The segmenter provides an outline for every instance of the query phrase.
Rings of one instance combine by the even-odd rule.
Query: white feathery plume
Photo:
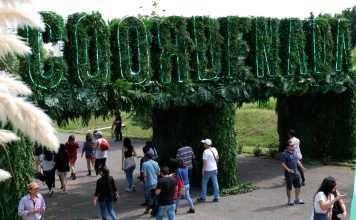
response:
[[[11,178],[11,174],[8,172],[1,169],[0,170],[0,182],[2,182],[10,178]]]
[[[31,53],[31,49],[26,43],[21,40],[22,38],[18,36],[9,34],[0,34],[0,57],[4,57],[9,54],[15,53],[21,56],[25,56]]]
[[[14,133],[10,131],[6,130],[4,130],[0,129],[0,143],[7,143],[19,140],[19,137]]]
[[[42,18],[40,14],[36,12],[32,12],[28,10],[21,9],[15,8],[0,8],[0,25],[4,25],[4,26],[10,23],[17,23],[20,27],[24,28],[26,25],[32,28],[33,29],[40,29],[41,31],[45,31],[45,25]]]
[[[24,134],[28,135],[31,139],[45,146],[52,151],[57,151],[59,147],[59,141],[56,135],[55,129],[53,128],[51,119],[39,108],[33,105],[32,103],[26,102],[24,98],[20,97],[16,97],[6,93],[0,93],[0,121],[7,122],[5,121],[10,121],[12,125],[15,129],[21,130]]]
[[[27,96],[32,94],[32,92],[27,85],[26,85],[21,81],[16,79],[18,79],[19,78],[14,75],[9,74],[4,71],[0,71],[0,92],[10,93],[16,95],[23,95]]]
[[[13,5],[17,3],[28,3],[28,4],[32,3],[32,0],[3,0],[1,1],[5,4],[12,4]]]

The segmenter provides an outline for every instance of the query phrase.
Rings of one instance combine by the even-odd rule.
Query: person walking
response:
[[[107,152],[107,150],[102,150],[100,144],[101,146],[102,141],[104,140],[103,135],[101,131],[97,131],[95,134],[95,139],[96,139],[93,146],[93,150],[95,151],[95,167],[96,175],[100,174],[99,173],[99,169],[106,166]]]
[[[286,192],[288,200],[288,205],[292,206],[295,204],[304,204],[304,202],[299,198],[301,185],[299,172],[297,168],[298,166],[302,169],[305,170],[304,166],[302,164],[299,160],[298,157],[297,152],[294,151],[294,148],[291,141],[288,141],[288,145],[286,151],[282,152],[281,161],[282,166],[284,170],[284,174],[286,182]],[[292,184],[294,186],[295,190],[295,198],[294,203],[291,199]]]
[[[143,152],[145,155],[148,151],[149,152],[153,155],[152,158],[153,160],[158,161],[158,154],[156,149],[153,145],[152,141],[146,141],[146,145],[143,148]]]
[[[96,206],[97,200],[99,203],[101,212],[102,220],[106,220],[106,211],[107,209],[109,214],[113,220],[117,220],[117,218],[114,209],[114,203],[118,198],[119,200],[119,196],[113,177],[109,175],[109,169],[106,167],[101,167],[100,169],[100,173],[101,177],[97,180],[95,193],[94,196],[93,201],[93,205]]]
[[[54,163],[55,161],[56,172],[60,180],[61,184],[61,189],[63,189],[64,190],[60,193],[67,193],[67,180],[66,175],[67,173],[70,169],[68,159],[67,151],[65,150],[65,146],[64,144],[60,144],[60,146],[59,150],[57,154],[54,154]]]
[[[150,151],[145,154],[146,161],[142,164],[142,168],[141,172],[143,173],[143,179],[144,193],[146,206],[146,212],[148,212],[150,208],[149,206],[152,199],[151,192],[151,190],[156,188],[157,184],[157,177],[159,174],[160,169],[158,164],[156,161],[152,160],[153,155]]]
[[[213,202],[220,202],[220,195],[218,182],[217,175],[218,175],[217,164],[219,157],[218,152],[216,148],[212,147],[212,141],[209,139],[203,139],[202,142],[205,149],[203,153],[203,158],[202,156],[203,161],[202,174],[202,186],[200,198],[197,199],[198,202],[205,202],[206,200],[207,185],[209,180],[211,179],[212,181],[214,196]]]
[[[79,145],[77,141],[75,139],[74,135],[70,135],[67,142],[65,143],[65,147],[68,154],[68,158],[70,166],[71,176],[72,180],[75,180],[76,178],[75,167],[75,163],[77,159],[77,151],[79,147]]]
[[[42,163],[42,167],[45,181],[49,191],[49,197],[52,197],[54,192],[52,189],[53,186],[54,188],[55,178],[55,165],[53,153],[50,151],[45,147],[44,148],[44,157]]]
[[[114,121],[112,127],[112,131],[113,129],[116,138],[116,142],[121,141],[122,139],[122,130],[121,132],[122,126],[122,119],[120,113],[118,113]]]
[[[86,136],[86,141],[84,142],[81,156],[82,158],[85,151],[85,155],[87,166],[88,172],[87,176],[90,176],[91,174],[91,166],[95,167],[94,166],[95,160],[95,153],[93,150],[94,141],[93,143],[93,137],[91,133],[87,133]]]
[[[36,173],[41,173],[41,163],[43,155],[43,149],[42,145],[41,145],[37,142],[35,142],[34,146],[35,150],[34,148],[35,165]]]
[[[332,208],[335,202],[336,202],[342,199],[343,195],[338,194],[335,198],[333,193],[336,191],[336,182],[334,178],[332,177],[328,177],[324,178],[322,183],[317,192],[315,193],[313,203],[313,212],[311,216],[310,220],[327,220],[331,218],[332,212]]]
[[[31,182],[28,186],[29,194],[28,194],[21,199],[18,206],[18,214],[26,220],[40,220],[42,217],[44,211],[45,211],[46,207],[44,199],[42,195],[38,193],[39,187],[37,183],[35,182]]]
[[[290,129],[288,134],[290,139],[289,140],[291,143],[293,147],[295,152],[297,153],[298,158],[302,163],[302,154],[300,148],[300,141],[299,139],[295,137],[295,131]],[[306,185],[305,184],[305,179],[304,170],[302,169],[298,166],[298,170],[300,174],[302,182],[302,186]]]
[[[191,180],[191,176],[193,167],[193,160],[195,159],[195,155],[191,147],[187,145],[188,144],[184,141],[182,141],[180,145],[180,147],[177,151],[176,156],[176,160],[178,161],[182,160],[185,163],[188,170],[188,179]]]
[[[126,179],[128,183],[128,188],[124,189],[128,192],[135,192],[136,190],[136,188],[134,184],[133,183],[133,173],[135,169],[136,165],[134,158],[134,156],[137,156],[137,154],[133,146],[132,146],[130,138],[124,138],[122,150],[122,171],[124,171],[126,175]]]
[[[186,165],[183,160],[179,160],[178,163],[178,167],[176,170],[176,177],[177,183],[179,179],[181,179],[183,183],[185,192],[185,197],[188,202],[190,209],[186,212],[189,213],[195,213],[194,205],[190,196],[190,187],[188,173],[188,169]],[[176,208],[177,210],[181,199],[179,195],[177,197],[176,204]]]
[[[174,194],[178,189],[177,185],[177,181],[169,176],[169,169],[166,165],[160,169],[160,171],[161,177],[157,185],[157,190],[156,188],[155,193],[158,197],[159,195],[158,206],[158,211],[156,216],[156,220],[162,220],[165,213],[167,213],[168,217],[169,220],[175,220],[175,214],[176,206],[174,200]]]

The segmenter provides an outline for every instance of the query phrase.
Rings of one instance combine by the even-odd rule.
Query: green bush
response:
[[[261,150],[260,145],[258,145],[254,148],[253,153],[255,157],[258,157],[262,155],[262,148]]]

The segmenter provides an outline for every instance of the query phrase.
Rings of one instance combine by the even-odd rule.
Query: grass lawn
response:
[[[60,133],[86,134],[88,132],[93,132],[93,130],[102,128],[107,127],[111,127],[113,120],[114,122],[114,117],[105,120],[102,118],[93,118],[89,121],[88,126],[83,126],[80,121],[70,121],[68,125],[60,128],[56,127],[57,131]],[[139,126],[135,125],[131,119],[131,115],[126,113],[121,114],[124,126],[122,129],[122,133],[124,137],[127,137],[139,139],[147,139],[151,138],[152,134],[152,129],[143,129]],[[102,130],[105,136],[113,136],[111,128],[107,128]]]
[[[236,121],[235,128],[237,135],[236,139],[243,147],[242,152],[252,154],[254,148],[259,145],[264,154],[268,151],[267,147],[271,144],[278,144],[277,121],[277,116],[274,110],[275,106],[275,99],[271,99],[265,106],[259,106],[255,103],[249,104],[245,104],[240,108],[236,110]],[[63,133],[84,134],[88,132],[91,132],[95,129],[106,127],[110,127],[114,119],[114,117],[108,119],[98,118],[90,120],[88,126],[83,126],[80,121],[71,122],[66,126],[61,128],[57,127],[58,132]],[[131,115],[126,113],[122,113],[123,124],[125,125],[122,130],[123,136],[126,137],[141,139],[148,139],[152,137],[152,129],[143,129],[135,124],[131,119]],[[105,136],[112,136],[111,128],[107,128],[102,130]]]

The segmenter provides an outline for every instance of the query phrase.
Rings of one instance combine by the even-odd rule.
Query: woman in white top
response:
[[[323,179],[323,181],[320,187],[314,197],[313,207],[314,207],[313,213],[310,219],[311,220],[328,220],[330,216],[331,218],[332,212],[332,207],[334,203],[342,198],[343,196],[339,194],[335,198],[333,194],[335,192],[336,188],[336,182],[334,178],[332,177],[328,177]]]

